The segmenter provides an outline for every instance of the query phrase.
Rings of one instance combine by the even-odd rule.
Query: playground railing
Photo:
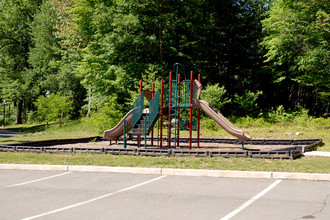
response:
[[[132,130],[134,127],[137,123],[141,117],[143,113],[144,105],[144,92],[143,90],[135,101],[134,101],[133,105],[133,109],[132,126]]]
[[[158,90],[159,91],[155,92],[153,99],[150,101],[149,106],[149,111],[148,126],[148,130],[149,130],[156,119],[158,114],[159,114],[160,109],[159,105],[160,95],[160,91]]]
[[[190,81],[188,80],[184,80],[186,81],[181,82],[180,91],[180,107],[189,107],[190,105]]]
[[[180,104],[178,103],[177,98],[178,98],[176,84],[175,86],[176,81],[174,80],[173,79],[172,90],[172,106],[178,105],[176,106],[181,107],[189,107],[190,105],[190,80],[185,80],[180,83]],[[166,90],[164,100],[165,98],[165,107],[168,107],[169,103],[169,90]],[[195,100],[196,98],[196,94],[194,98]]]

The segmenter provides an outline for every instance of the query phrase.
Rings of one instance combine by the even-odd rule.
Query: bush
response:
[[[33,123],[37,121],[38,119],[38,112],[36,111],[30,111],[28,114],[28,123]]]
[[[270,112],[268,114],[268,121],[271,123],[285,123],[289,121],[292,116],[291,114],[287,113],[282,105],[279,105],[274,111],[273,107]]]
[[[299,106],[296,111],[285,111],[284,107],[281,105],[276,108],[276,110],[272,109],[268,114],[268,116],[267,120],[271,123],[276,123],[285,124],[290,123],[306,127],[311,126],[316,126],[322,128],[330,127],[329,126],[329,120],[321,118],[316,119],[311,116],[308,115],[308,110],[305,109]]]
[[[212,106],[216,109],[219,110],[226,104],[231,102],[231,99],[225,97],[226,92],[227,92],[223,85],[220,87],[218,83],[214,85],[212,85],[208,84],[202,92],[201,97],[201,99],[206,101]]]
[[[105,103],[105,105],[99,109],[98,110],[98,111],[92,113],[90,118],[84,118],[83,121],[87,126],[93,127],[96,132],[102,135],[104,131],[113,127],[122,119],[123,115],[123,114],[119,109],[118,111],[119,108],[113,98],[109,102]]]
[[[211,118],[207,118],[203,120],[201,120],[201,127],[204,129],[206,129],[214,131],[219,131],[220,126],[212,119]]]
[[[57,94],[51,94],[47,97],[41,96],[39,96],[37,100],[34,104],[36,105],[38,110],[37,109],[38,115],[40,120],[48,122],[58,120],[63,121],[64,116],[68,117],[72,111],[72,107],[73,103],[69,98],[70,97],[61,96]]]
[[[310,125],[310,124],[313,119],[313,117],[308,115],[308,110],[305,109],[301,107],[299,107],[298,110],[299,111],[293,112],[292,123],[296,124],[297,125],[306,126],[306,127]]]
[[[236,127],[246,127],[244,128],[253,127],[266,127],[270,126],[270,123],[266,121],[263,117],[257,118],[253,118],[248,116],[246,117],[240,117],[230,118],[230,121],[234,123]]]
[[[260,110],[258,106],[256,101],[261,94],[262,96],[263,92],[261,91],[254,92],[248,91],[244,91],[243,95],[239,96],[240,95],[236,94],[235,95],[234,103],[238,104],[240,110],[244,112],[243,115],[257,116]]]
[[[318,129],[323,130],[330,129],[330,118],[324,119],[326,118],[316,118],[312,120],[310,124],[310,126],[314,127]]]

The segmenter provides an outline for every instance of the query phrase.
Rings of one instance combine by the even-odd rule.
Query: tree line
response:
[[[23,123],[22,114],[35,111],[45,100],[45,96],[69,103],[70,117],[75,118],[91,114],[112,103],[118,110],[127,111],[138,91],[139,79],[147,79],[148,83],[167,77],[169,71],[173,71],[173,64],[178,62],[182,64],[187,75],[190,70],[202,74],[202,83],[211,98],[217,97],[222,112],[227,115],[246,116],[256,117],[260,114],[281,105],[286,109],[306,108],[311,115],[319,116],[329,111],[329,38],[330,34],[329,15],[329,3],[325,0],[133,0],[0,0],[0,99],[13,104],[17,110],[16,119],[17,124]],[[66,97],[61,99],[55,97]]]

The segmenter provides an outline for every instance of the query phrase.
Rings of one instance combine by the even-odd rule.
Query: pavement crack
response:
[[[324,210],[327,205],[327,201],[330,197],[330,194],[328,195],[327,196],[323,201],[323,207],[316,213],[320,212],[320,213]]]
[[[324,199],[322,203],[322,207],[317,211],[311,214],[301,217],[295,219],[295,220],[298,219],[312,219],[316,218],[315,215],[319,215],[318,214],[323,212],[323,211],[327,205],[327,201],[328,201],[330,197],[330,193],[329,195],[327,195],[325,199]]]

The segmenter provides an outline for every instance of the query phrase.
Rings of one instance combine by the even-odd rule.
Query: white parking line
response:
[[[221,218],[220,220],[228,220],[230,219],[237,214],[243,210],[254,202],[260,198],[272,189],[279,184],[282,180],[277,180],[274,182],[269,186],[252,198],[246,202],[236,209],[231,212],[227,215]]]
[[[147,184],[161,179],[167,176],[165,175],[159,177],[140,183],[126,188],[113,192],[97,197],[91,199],[78,203],[74,204],[61,208],[51,211],[47,212],[37,215],[29,217],[22,219],[23,220],[29,220],[39,218],[45,216],[63,211],[80,206],[102,199],[109,197],[116,194],[130,190]]]
[[[68,174],[73,173],[71,172],[67,172],[63,173],[47,177],[34,180],[21,183],[11,185],[7,186],[3,187],[5,188],[8,188],[15,187],[28,184],[41,181],[49,179],[54,178]]]

